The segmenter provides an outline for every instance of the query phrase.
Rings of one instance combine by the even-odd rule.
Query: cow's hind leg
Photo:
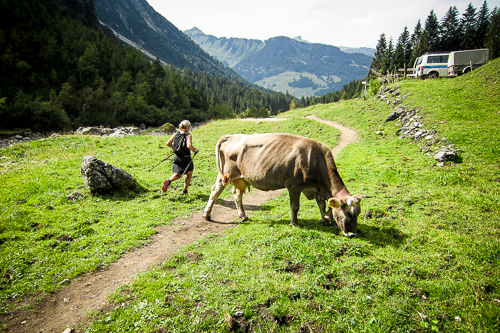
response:
[[[212,186],[211,191],[210,197],[204,210],[203,217],[208,221],[212,220],[211,219],[211,211],[215,202],[223,191],[225,187],[223,184],[223,177],[219,174],[217,178],[216,183]]]
[[[232,191],[234,200],[235,202],[238,213],[239,218],[241,218],[242,222],[248,220],[248,216],[247,218],[243,205],[242,199],[247,187],[248,187],[248,183],[242,179],[238,179],[232,181],[234,186]]]

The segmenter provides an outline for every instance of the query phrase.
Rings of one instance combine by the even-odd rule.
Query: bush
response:
[[[164,123],[160,128],[161,131],[168,134],[172,133],[176,131],[176,127],[172,124],[170,123]]]

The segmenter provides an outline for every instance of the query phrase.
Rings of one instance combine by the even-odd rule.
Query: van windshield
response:
[[[428,63],[447,63],[449,55],[433,55],[428,57]]]
[[[422,62],[422,58],[424,57],[421,57],[417,58],[415,68],[418,64],[419,66]]]

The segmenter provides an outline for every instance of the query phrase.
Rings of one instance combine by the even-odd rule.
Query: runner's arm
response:
[[[187,148],[197,153],[199,150],[192,145],[192,136],[190,135],[188,135],[186,139],[186,144]]]
[[[175,135],[175,132],[169,139],[166,144],[167,144],[168,147],[172,148]]]

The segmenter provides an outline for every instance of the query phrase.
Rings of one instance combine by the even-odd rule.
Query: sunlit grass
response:
[[[233,330],[264,332],[294,332],[310,330],[316,332],[492,332],[500,330],[500,273],[499,148],[500,98],[498,83],[500,61],[469,74],[454,80],[407,81],[399,83],[407,107],[419,108],[426,126],[436,126],[439,133],[460,148],[462,161],[438,167],[432,158],[421,153],[419,144],[397,138],[395,123],[383,121],[393,108],[375,99],[346,101],[287,112],[279,116],[290,120],[278,122],[246,122],[237,120],[213,122],[194,131],[194,144],[202,150],[195,160],[195,176],[188,200],[176,193],[164,194],[158,190],[162,180],[171,173],[168,161],[151,172],[146,171],[168,153],[164,137],[139,137],[119,139],[76,137],[54,139],[1,150],[2,154],[18,164],[0,175],[1,219],[2,297],[6,299],[38,290],[52,291],[61,280],[109,263],[129,248],[147,241],[156,226],[169,223],[174,216],[189,214],[204,207],[216,176],[214,156],[215,143],[222,134],[233,133],[289,132],[314,138],[333,148],[339,133],[327,126],[301,117],[310,114],[338,122],[358,131],[360,141],[343,149],[336,160],[339,171],[351,193],[363,193],[374,197],[363,201],[356,239],[343,238],[336,226],[322,226],[315,202],[302,198],[299,215],[300,227],[291,228],[287,191],[252,213],[250,222],[229,230],[226,234],[208,236],[182,249],[161,266],[138,275],[134,282],[119,289],[110,297],[111,311],[95,314],[87,332],[162,332],[227,332]],[[86,198],[78,202],[66,202],[65,196],[83,185],[79,173],[81,157],[92,154],[133,174],[145,188],[143,192]],[[57,236],[69,233],[74,240],[69,242],[58,241]],[[40,239],[48,233],[54,234],[49,239]]]

